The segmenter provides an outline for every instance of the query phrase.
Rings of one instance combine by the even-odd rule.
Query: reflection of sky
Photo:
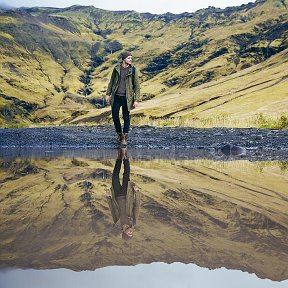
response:
[[[56,288],[60,287],[79,288],[94,287],[101,288],[130,287],[145,288],[149,287],[182,288],[191,287],[212,288],[241,288],[245,287],[250,288],[288,288],[288,280],[280,282],[274,282],[270,280],[257,278],[254,274],[250,274],[245,272],[223,269],[210,270],[206,268],[201,268],[193,264],[172,263],[174,264],[154,263],[152,264],[143,264],[132,267],[126,266],[115,266],[103,268],[92,271],[74,272],[66,269],[44,270],[6,270],[0,272],[0,288]]]

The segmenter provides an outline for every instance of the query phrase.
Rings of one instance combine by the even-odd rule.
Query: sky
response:
[[[194,12],[200,9],[205,8],[212,6],[222,8],[229,6],[239,6],[242,4],[246,4],[250,2],[255,2],[255,0],[251,1],[239,0],[204,0],[200,1],[184,0],[141,0],[143,1],[135,0],[126,0],[124,1],[118,0],[60,0],[62,1],[57,0],[0,0],[0,4],[4,4],[15,7],[32,7],[36,6],[43,7],[57,7],[62,8],[71,6],[76,4],[86,6],[90,5],[107,10],[121,11],[122,10],[134,10],[138,12],[149,12],[155,14],[160,14],[164,13],[169,12],[176,14],[187,12]]]

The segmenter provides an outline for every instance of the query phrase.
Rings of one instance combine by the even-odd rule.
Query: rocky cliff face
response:
[[[131,179],[141,188],[141,203],[140,212],[133,238],[129,241],[122,240],[119,227],[113,224],[112,219],[104,194],[104,188],[110,186],[114,160],[74,158],[44,158],[27,160],[29,159],[0,160],[0,184],[1,222],[0,235],[1,249],[0,266],[41,269],[61,267],[76,270],[93,270],[99,267],[114,265],[131,265],[161,261],[169,263],[174,262],[192,263],[213,269],[223,267],[256,273],[258,277],[279,280],[287,279],[287,247],[288,224],[287,164],[279,162],[250,162],[246,161],[218,162],[207,160],[181,160],[175,161],[159,160],[147,161],[131,160]]]
[[[79,96],[81,100],[81,108],[86,114],[90,109],[103,106],[100,98],[104,95],[113,65],[117,62],[120,51],[127,49],[132,50],[141,79],[144,97],[148,98],[175,89],[192,88],[237,72],[262,62],[288,47],[287,38],[287,1],[275,1],[267,0],[224,9],[210,7],[193,13],[153,15],[148,13],[138,13],[133,11],[111,12],[92,7],[73,6],[65,9],[47,8],[35,8],[0,11],[0,45],[1,59],[0,91],[1,95],[0,112],[2,124],[8,123],[58,121],[73,114],[79,107]],[[24,108],[20,112],[16,108],[18,99],[27,106],[34,106],[33,110]]]

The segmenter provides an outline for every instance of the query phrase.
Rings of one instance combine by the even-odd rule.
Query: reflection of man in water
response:
[[[122,232],[122,239],[129,239],[133,236],[133,232],[139,212],[140,200],[140,195],[139,188],[134,184],[136,183],[130,181],[130,163],[127,154],[127,148],[120,148],[118,151],[118,156],[115,163],[113,172],[112,177],[112,187],[106,190],[106,195],[108,203],[112,216],[114,223],[117,223],[119,219]],[[119,176],[122,164],[123,162],[124,169],[122,181],[122,186],[120,183],[120,178]]]

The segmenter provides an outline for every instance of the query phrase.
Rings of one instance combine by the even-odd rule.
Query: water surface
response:
[[[188,157],[148,157],[138,157],[137,153],[127,157],[130,165],[130,178],[140,189],[141,201],[133,238],[129,240],[122,239],[119,223],[114,224],[104,191],[111,186],[113,170],[118,157],[117,149],[108,154],[46,155],[20,154],[1,158],[0,163],[0,198],[1,212],[0,243],[1,287],[58,287],[56,283],[68,283],[69,287],[90,287],[92,283],[98,283],[97,287],[111,287],[126,282],[119,279],[143,279],[145,286],[188,287],[195,285],[205,287],[287,287],[288,271],[288,188],[288,163],[276,161],[253,162],[246,160],[225,159],[228,161]],[[122,162],[120,182],[124,166]]]

